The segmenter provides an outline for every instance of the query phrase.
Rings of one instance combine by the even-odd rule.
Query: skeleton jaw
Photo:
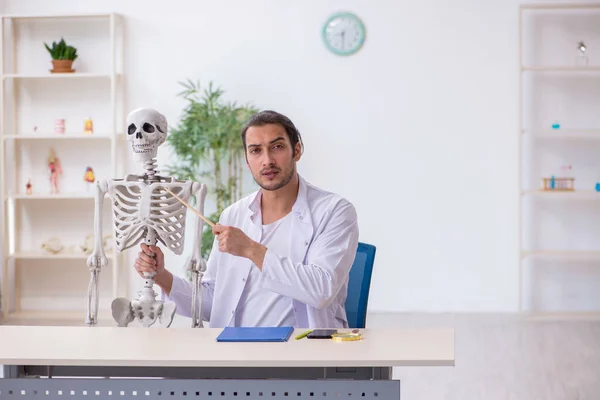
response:
[[[158,145],[150,143],[137,143],[134,141],[132,141],[132,148],[136,161],[141,162],[150,161],[157,157]]]

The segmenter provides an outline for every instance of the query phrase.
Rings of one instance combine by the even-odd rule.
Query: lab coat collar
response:
[[[307,182],[298,174],[299,182],[299,188],[297,198],[292,208],[292,211],[300,220],[308,222],[309,218],[304,217],[308,211],[307,190]],[[251,221],[252,219],[254,223],[260,223],[260,219],[256,217],[261,215],[261,208],[262,190],[258,190],[255,194],[249,205]]]

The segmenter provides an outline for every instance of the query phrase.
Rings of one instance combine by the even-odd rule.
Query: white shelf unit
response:
[[[123,98],[123,17],[113,13],[63,15],[5,15],[1,16],[0,65],[0,206],[3,235],[0,251],[2,258],[2,311],[6,320],[48,320],[66,317],[85,320],[89,275],[87,256],[80,248],[87,235],[93,235],[94,217],[94,187],[84,182],[83,178],[87,165],[94,169],[96,181],[120,176],[124,133]],[[112,300],[126,284],[119,281],[127,274],[119,274],[120,256],[112,246],[107,251],[109,264],[100,275],[100,315],[105,315]],[[77,48],[79,57],[74,63],[75,73],[51,73],[50,57],[43,44],[58,41],[61,37]],[[51,194],[46,165],[51,147],[60,161],[63,174],[59,179],[59,194]],[[51,237],[59,237],[65,249],[57,254],[50,254],[41,250],[41,244]],[[110,204],[105,197],[103,221],[105,236],[112,233],[110,222]],[[53,133],[54,120],[65,118],[66,125],[65,134]],[[83,134],[84,119],[93,118],[94,134]],[[33,194],[26,194],[25,185],[30,178],[33,185]]]
[[[541,4],[521,5],[519,9],[519,231],[519,307],[523,315],[539,318],[559,319],[600,316],[600,237],[600,230],[596,215],[600,215],[600,193],[596,189],[595,183],[600,181],[600,159],[596,156],[600,150],[600,119],[597,110],[600,105],[600,4]],[[572,165],[569,177],[575,177],[575,191],[542,191],[542,178],[561,175],[560,165]],[[586,44],[587,64],[581,62],[577,48],[580,40]],[[561,128],[553,127],[557,122]]]

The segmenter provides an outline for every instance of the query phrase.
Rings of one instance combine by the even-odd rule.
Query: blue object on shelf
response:
[[[293,326],[285,326],[283,327],[225,327],[217,338],[217,342],[287,342],[294,330]]]
[[[552,129],[558,129],[560,128],[560,124],[557,122],[552,124]]]
[[[596,183],[595,187],[596,191],[600,192],[600,182],[598,183]]]
[[[555,179],[553,175],[551,178],[550,188],[553,189],[555,188]]]

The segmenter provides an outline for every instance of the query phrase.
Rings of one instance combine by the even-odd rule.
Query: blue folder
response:
[[[295,328],[288,326],[284,327],[228,327],[224,328],[217,338],[217,342],[287,342]]]

